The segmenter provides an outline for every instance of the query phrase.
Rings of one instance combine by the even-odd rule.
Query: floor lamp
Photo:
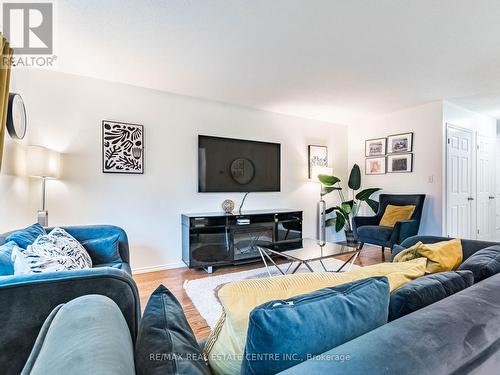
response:
[[[56,179],[59,177],[60,169],[60,154],[53,150],[40,146],[28,146],[27,161],[27,170],[28,176],[41,179],[42,183],[42,195],[41,202],[42,208],[37,212],[38,223],[44,227],[48,226],[48,212],[46,206],[46,185],[47,179]]]
[[[314,181],[319,182],[321,187],[320,194],[320,199],[318,203],[318,228],[317,233],[318,231],[317,237],[320,242],[326,242],[326,201],[322,198],[326,195],[325,190],[325,186],[319,181],[318,176],[323,174],[330,176],[333,174],[333,169],[328,167],[313,167],[312,172],[312,177]]]

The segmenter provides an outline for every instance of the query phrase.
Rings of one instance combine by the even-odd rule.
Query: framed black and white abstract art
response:
[[[386,138],[377,138],[379,139],[374,139],[366,140],[365,143],[365,156],[368,157],[381,156],[385,156],[386,152]]]
[[[387,158],[387,162],[388,166],[387,168],[389,173],[411,173],[413,170],[413,153],[408,153],[406,154],[401,154],[389,155]]]
[[[413,133],[412,132],[406,133],[401,134],[391,135],[387,137],[388,149],[388,154],[395,153],[407,153],[412,152],[413,148]]]
[[[142,125],[133,124],[104,120],[102,123],[102,151],[103,173],[144,174],[144,129]]]

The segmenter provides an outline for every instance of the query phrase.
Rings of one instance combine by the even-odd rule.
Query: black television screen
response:
[[[198,166],[199,192],[273,192],[280,191],[280,164],[281,144],[225,138],[199,135],[198,140]]]

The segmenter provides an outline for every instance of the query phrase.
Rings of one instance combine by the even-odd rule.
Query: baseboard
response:
[[[132,269],[132,274],[139,274],[153,272],[161,271],[165,270],[179,268],[183,268],[187,266],[181,261],[179,262],[169,263],[167,264],[155,266],[145,267],[141,267]]]

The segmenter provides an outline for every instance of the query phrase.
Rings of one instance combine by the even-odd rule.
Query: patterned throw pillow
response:
[[[55,272],[59,271],[92,268],[92,262],[89,255],[81,244],[64,230],[60,228],[55,228],[47,235],[41,236],[31,245],[25,251],[19,248],[15,248],[12,255],[12,259],[14,263],[14,275],[34,273]]]

